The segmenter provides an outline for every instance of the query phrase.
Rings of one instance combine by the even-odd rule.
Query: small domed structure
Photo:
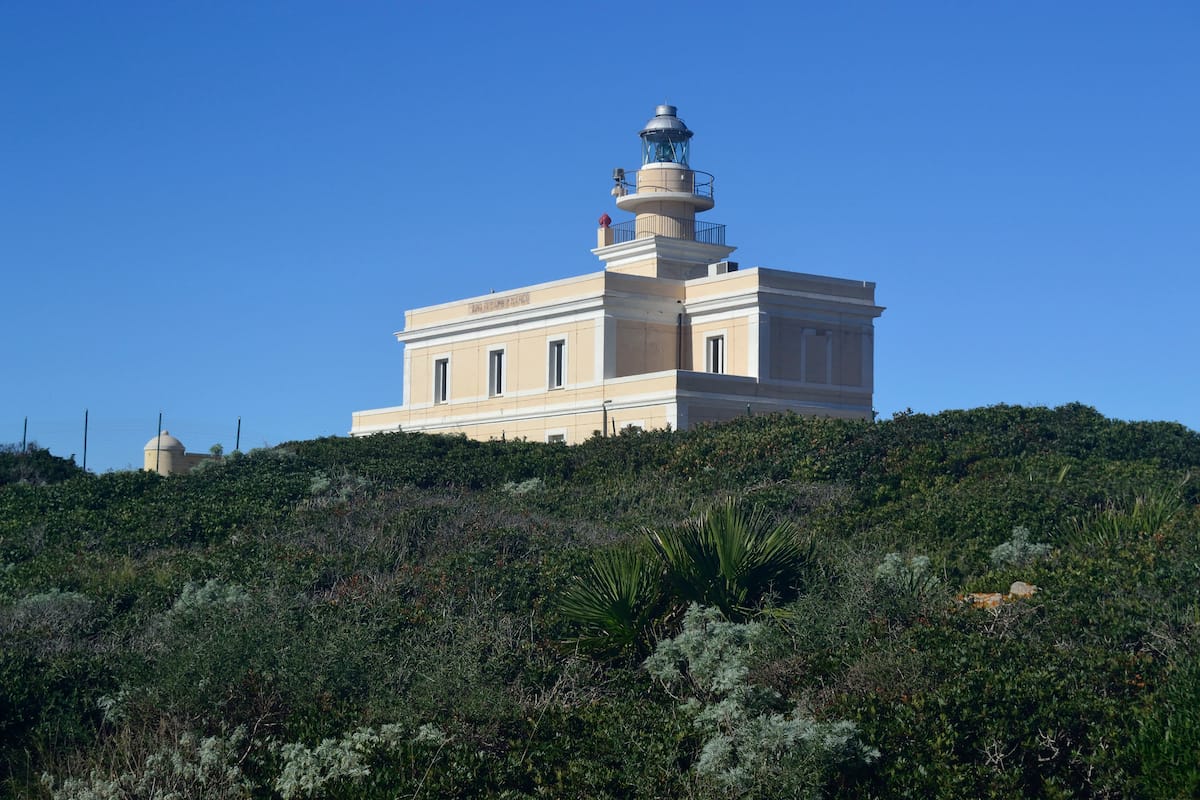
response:
[[[184,471],[188,468],[185,456],[185,446],[180,440],[170,434],[168,430],[163,430],[159,435],[150,439],[146,444],[144,450],[144,470],[156,472],[162,475],[169,475]]]
[[[183,443],[175,437],[171,435],[169,431],[163,430],[159,436],[153,437],[147,442],[144,449],[147,451],[169,451],[182,453],[186,450]]]

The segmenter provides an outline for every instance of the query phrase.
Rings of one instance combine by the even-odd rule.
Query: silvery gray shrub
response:
[[[990,560],[994,567],[1024,566],[1045,556],[1052,550],[1051,545],[1044,543],[1033,543],[1029,541],[1030,531],[1023,526],[1013,527],[1011,536],[1009,540],[997,546],[991,551]]]
[[[832,770],[853,764],[872,763],[880,753],[860,742],[855,725],[848,721],[820,722],[795,709],[785,714],[777,710],[782,699],[774,691],[748,683],[749,661],[756,648],[761,648],[769,631],[762,623],[735,623],[727,621],[717,609],[692,605],[686,614],[680,635],[660,642],[653,654],[644,662],[645,668],[683,701],[682,708],[706,737],[694,769],[701,778],[715,782],[725,793],[744,794],[759,786],[767,791],[788,781],[807,793],[816,789]]]

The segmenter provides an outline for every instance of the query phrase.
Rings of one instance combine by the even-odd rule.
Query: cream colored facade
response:
[[[212,454],[187,453],[181,441],[165,430],[148,441],[144,448],[144,471],[155,472],[165,476],[176,474],[186,473],[202,462],[213,458]]]
[[[833,417],[872,418],[873,321],[884,309],[874,304],[874,283],[760,268],[740,270],[726,259],[734,249],[723,244],[723,227],[695,221],[695,213],[713,207],[711,176],[692,170],[687,163],[689,132],[670,106],[662,106],[642,135],[645,152],[668,160],[648,160],[630,181],[619,169],[614,175],[617,206],[637,216],[620,226],[601,225],[594,253],[605,266],[600,272],[408,311],[397,339],[405,345],[402,405],[353,413],[352,436],[402,430],[465,434],[478,439],[521,438],[572,443],[629,426],[679,429],[743,415],[784,411]]]

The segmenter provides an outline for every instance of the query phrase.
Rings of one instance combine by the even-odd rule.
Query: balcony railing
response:
[[[725,225],[721,224],[660,215],[654,215],[611,225],[614,244],[658,236],[667,238],[689,240],[705,244],[725,245]]]
[[[712,199],[714,178],[711,173],[687,169],[625,171],[618,183],[622,194],[639,194],[638,176],[641,175],[643,184],[639,190],[644,193],[661,192],[682,192]]]

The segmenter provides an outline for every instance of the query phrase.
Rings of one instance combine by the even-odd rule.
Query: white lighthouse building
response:
[[[683,428],[742,415],[786,411],[810,415],[868,419],[872,417],[874,319],[884,310],[875,304],[874,283],[759,267],[739,269],[725,240],[725,226],[696,218],[715,206],[714,177],[690,166],[692,134],[673,106],[661,105],[640,133],[642,163],[637,171],[613,170],[616,209],[635,215],[619,223],[602,216],[595,253],[604,268],[593,273],[407,311],[397,338],[405,346],[402,404],[352,414],[352,436],[399,430],[456,433],[482,439],[506,437],[572,443],[630,426]]]

